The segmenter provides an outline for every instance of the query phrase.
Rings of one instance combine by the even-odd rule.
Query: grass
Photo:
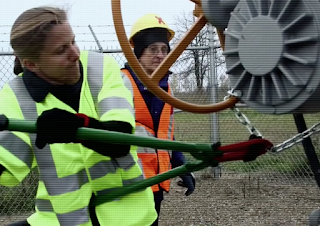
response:
[[[284,174],[291,174],[295,176],[303,176],[310,175],[307,160],[301,145],[296,145],[291,148],[278,155],[267,154],[260,157],[255,161],[247,163],[239,162],[229,162],[222,165],[226,170],[237,172],[276,172]],[[254,126],[261,132],[264,137],[269,140],[275,145],[279,144],[297,134],[296,126],[292,115],[277,115],[261,114],[251,109],[240,109],[249,119]],[[211,139],[213,129],[210,121],[211,115],[206,115],[183,112],[175,115],[176,124],[175,135],[177,140],[189,142],[202,143],[211,143]],[[218,114],[219,120],[219,139],[223,145],[244,141],[248,139],[250,134],[246,127],[240,123],[231,110],[226,110]],[[304,114],[306,122],[308,128],[319,121],[320,114]],[[314,145],[317,151],[320,141],[317,134],[312,137]],[[193,157],[186,155],[189,160]]]

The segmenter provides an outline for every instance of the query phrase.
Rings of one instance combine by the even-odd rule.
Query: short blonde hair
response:
[[[38,7],[30,9],[24,12],[17,18],[12,27],[10,37],[10,43],[13,49],[16,56],[20,59],[37,59],[40,55],[47,37],[48,32],[56,25],[67,21],[67,14],[65,10],[55,7],[48,7]]]

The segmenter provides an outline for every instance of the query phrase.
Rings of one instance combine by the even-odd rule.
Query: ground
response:
[[[261,176],[250,176],[250,174],[241,175],[237,174],[223,174],[221,178],[217,179],[213,178],[202,172],[196,172],[196,180],[197,184],[195,192],[191,195],[187,197],[184,196],[185,189],[176,185],[177,179],[172,180],[172,188],[169,194],[166,195],[163,203],[160,220],[160,226],[178,226],[182,225],[195,226],[201,225],[214,226],[218,225],[225,226],[249,226],[253,225],[262,226],[297,226],[308,225],[308,216],[312,211],[320,206],[320,201],[319,190],[312,180],[284,180],[271,175]],[[0,226],[25,218],[29,214],[17,216],[7,217],[0,216]]]
[[[272,180],[257,178],[249,178],[248,175],[243,176],[226,175],[219,179],[197,177],[197,187],[195,192],[188,197],[184,197],[184,189],[176,185],[174,180],[172,184],[172,189],[170,193],[166,195],[161,214],[160,221],[160,226],[173,225],[186,225],[190,226],[201,225],[219,225],[226,226],[230,225],[245,226],[253,225],[264,226],[293,226],[308,225],[308,217],[311,212],[320,206],[319,190],[315,184],[310,182],[305,183],[300,181],[287,183],[273,178]]]

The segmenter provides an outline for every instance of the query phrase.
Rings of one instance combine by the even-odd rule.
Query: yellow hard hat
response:
[[[132,47],[134,47],[132,39],[137,33],[146,29],[153,28],[164,28],[168,30],[169,34],[168,40],[170,41],[174,36],[175,34],[175,32],[171,29],[169,27],[162,19],[159,15],[155,14],[147,14],[138,19],[132,27],[129,39],[129,41]]]

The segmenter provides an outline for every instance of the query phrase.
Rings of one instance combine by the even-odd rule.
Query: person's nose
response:
[[[70,48],[70,53],[69,57],[70,61],[75,61],[79,60],[80,56],[80,51],[77,45],[72,45]]]

